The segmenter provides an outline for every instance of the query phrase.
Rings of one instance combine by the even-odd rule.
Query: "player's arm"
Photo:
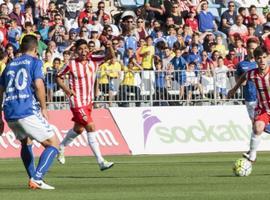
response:
[[[245,72],[242,68],[240,64],[238,63],[235,73],[235,82],[238,82],[239,78],[240,80],[241,75],[245,73]],[[246,85],[246,81],[245,80],[242,84],[242,86],[245,86]]]
[[[57,76],[56,78],[56,82],[59,87],[63,90],[68,97],[75,96],[75,92],[68,87],[64,82],[64,78],[60,76]]]
[[[69,65],[67,65],[61,69],[58,73],[56,77],[56,82],[59,87],[63,90],[68,97],[75,96],[75,92],[68,87],[64,82],[64,78],[65,76],[69,71]]]
[[[241,76],[240,76],[236,74],[235,77],[235,82],[238,82]],[[242,86],[245,86],[246,85],[246,81],[245,80],[242,84]]]
[[[43,79],[42,79],[39,78],[34,81],[35,90],[37,98],[40,104],[42,115],[47,119],[48,119],[48,115],[46,105],[46,95],[44,83]]]
[[[245,72],[239,79],[234,87],[230,90],[229,91],[227,96],[228,98],[232,98],[236,92],[239,87],[247,80],[247,75]]]
[[[0,137],[3,133],[4,129],[4,123],[2,113],[2,106],[3,102],[4,90],[3,86],[0,86]]]

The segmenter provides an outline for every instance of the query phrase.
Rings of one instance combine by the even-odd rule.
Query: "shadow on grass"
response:
[[[166,178],[177,177],[174,175],[167,175],[161,176],[163,175],[159,175],[157,176],[108,176],[104,177],[98,176],[55,176],[55,178],[66,179],[94,179],[94,178],[101,179],[106,179],[111,178],[118,179],[122,179],[139,178]]]
[[[226,177],[230,177],[241,178],[240,176],[236,176],[232,174],[233,175],[211,175],[208,177],[224,177],[222,178]],[[256,177],[259,176],[257,177],[264,176],[270,176],[270,174],[252,174],[248,176],[251,177]],[[242,177],[242,178],[246,178],[244,177],[246,176]]]

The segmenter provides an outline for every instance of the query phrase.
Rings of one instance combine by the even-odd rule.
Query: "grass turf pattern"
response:
[[[46,191],[42,190],[34,191],[27,189],[27,177],[20,159],[0,159],[0,200],[93,200],[174,200],[178,199],[193,200],[229,200],[234,199],[238,200],[257,199],[261,200],[270,198],[270,154],[259,152],[257,163],[253,167],[253,173],[248,177],[235,177],[232,173],[232,167],[233,163],[236,159],[241,157],[241,153],[219,153],[203,154],[136,156],[115,156],[106,158],[115,162],[115,166],[108,171],[100,172],[94,158],[84,157],[67,157],[66,164],[61,166],[56,160],[45,179],[48,183],[57,188],[53,191]]]

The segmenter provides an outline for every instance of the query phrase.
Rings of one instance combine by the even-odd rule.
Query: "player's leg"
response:
[[[250,145],[250,149],[248,153],[243,154],[243,156],[250,160],[254,162],[256,159],[256,157],[257,149],[259,145],[261,140],[261,136],[265,128],[265,124],[267,124],[269,123],[269,119],[268,114],[264,111],[259,110],[259,111],[254,112],[256,113],[256,117],[254,118],[253,127],[253,132],[251,136]]]
[[[38,180],[42,180],[44,176],[53,162],[53,161],[55,157],[58,153],[58,149],[57,140],[55,135],[52,136],[52,137],[40,142],[44,147],[45,148],[40,157],[39,162],[37,166],[36,171],[33,177],[34,179]]]
[[[246,108],[250,119],[252,123],[253,123],[255,115],[255,109],[257,105],[257,102],[255,101],[245,101]]]
[[[104,159],[101,153],[98,141],[97,142],[95,131],[95,126],[93,122],[89,122],[85,127],[85,128],[87,132],[88,142],[91,149],[95,156],[100,168],[101,171],[111,168],[114,164],[113,162],[109,162]]]
[[[8,125],[11,129],[15,135],[18,140],[20,140],[21,144],[21,150],[20,155],[23,162],[25,168],[30,179],[32,177],[35,171],[35,164],[34,157],[32,149],[32,141],[27,135],[25,130],[24,130],[19,122],[20,121],[11,121],[7,123],[9,124]]]
[[[58,143],[55,135],[52,129],[45,118],[40,114],[37,114],[18,120],[21,127],[29,137],[34,139],[41,143],[44,147],[45,148],[40,157],[39,162],[33,175],[29,181],[29,187],[33,189],[54,189],[54,187],[50,186],[43,182],[43,178],[52,164],[55,157],[58,153]]]
[[[65,164],[65,157],[64,155],[65,147],[71,143],[75,138],[83,132],[84,128],[82,125],[79,129],[79,127],[75,127],[75,124],[74,127],[69,130],[65,137],[62,141],[59,146],[59,153],[57,157],[57,159],[61,164]]]
[[[248,153],[247,154],[243,154],[244,156],[245,157],[249,159],[250,161],[254,162],[256,161],[257,153],[257,149],[261,141],[261,134],[262,134],[265,127],[265,123],[262,121],[255,121],[253,126],[253,132],[251,136],[250,145],[250,149]]]
[[[54,134],[51,138],[47,139],[40,143],[45,147],[43,148],[45,148],[40,157],[39,162],[37,166],[36,170],[33,176],[29,181],[29,187],[32,189],[55,189],[54,187],[47,184],[43,181],[43,178],[53,163],[54,159],[59,152],[58,151],[57,144],[57,140],[55,135]]]
[[[57,157],[57,159],[61,164],[65,164],[65,157],[64,155],[65,147],[71,143],[75,138],[83,132],[84,128],[80,123],[84,121],[83,116],[84,111],[81,111],[81,108],[72,108],[71,111],[73,115],[72,121],[74,121],[74,127],[68,131],[68,132],[65,137],[62,141],[59,146],[59,153]],[[80,125],[80,127],[78,126],[79,125]]]
[[[35,163],[34,156],[32,148],[32,140],[28,137],[26,138],[21,140],[21,150],[20,155],[26,170],[29,177],[29,178],[33,177],[33,176],[35,172]]]

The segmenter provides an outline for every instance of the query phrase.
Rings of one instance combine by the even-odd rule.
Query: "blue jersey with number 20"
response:
[[[36,58],[25,54],[17,58],[16,58],[9,63],[5,69],[0,79],[0,85],[5,88],[4,108],[5,118],[7,121],[20,119],[35,114],[39,109],[39,105],[36,99],[34,88],[34,81],[37,79],[43,79],[42,66],[42,61]]]

